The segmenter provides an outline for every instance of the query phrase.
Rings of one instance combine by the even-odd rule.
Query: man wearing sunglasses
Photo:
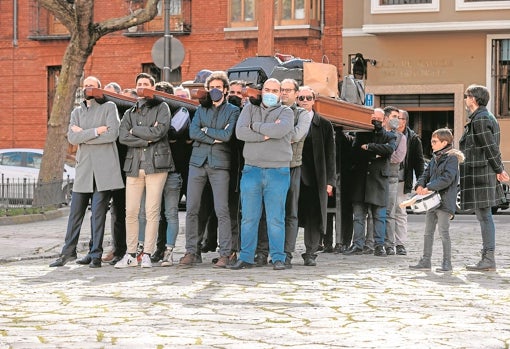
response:
[[[298,105],[313,115],[310,128],[304,140],[302,155],[301,177],[299,203],[299,224],[304,227],[304,240],[306,251],[302,255],[305,266],[315,266],[321,235],[324,235],[327,219],[327,210],[328,196],[332,196],[336,177],[335,150],[334,131],[331,123],[312,110],[315,100],[315,93],[309,86],[301,86],[298,93]]]

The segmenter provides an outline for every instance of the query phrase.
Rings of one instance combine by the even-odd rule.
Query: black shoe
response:
[[[363,248],[363,254],[373,254],[374,250],[371,248],[365,245]]]
[[[257,255],[257,257],[255,259],[255,266],[258,267],[262,267],[268,264],[267,259],[267,257],[263,255]]]
[[[245,262],[245,261],[239,259],[235,264],[226,266],[228,269],[237,270],[244,269],[248,269],[253,267],[253,264]]]
[[[205,253],[210,252],[215,252],[217,248],[217,246],[212,246],[204,245],[203,247],[202,245],[201,252]]]
[[[86,255],[86,256],[76,261],[76,264],[85,265],[87,265],[91,263],[92,259],[93,258],[88,255]]]
[[[402,245],[397,245],[396,248],[396,255],[407,255],[407,252],[404,246]]]
[[[71,261],[76,260],[77,256],[75,255],[61,255],[59,258],[49,265],[49,267],[59,267],[63,266],[67,263]]]
[[[89,265],[90,268],[100,268],[102,265],[101,259],[99,258],[92,258],[92,259]]]
[[[285,264],[281,261],[277,261],[273,263],[273,270],[284,270],[286,269]]]
[[[286,269],[292,269],[292,267],[291,258],[287,257],[286,258],[284,264]]]
[[[333,250],[333,253],[338,254],[342,253],[346,250],[345,246],[344,246],[340,244],[335,244],[335,246]]]
[[[122,256],[114,256],[112,260],[109,263],[110,265],[114,265],[124,257]]]
[[[151,256],[150,258],[152,263],[157,263],[163,259],[164,254],[165,250],[156,250]]]
[[[385,257],[387,256],[384,246],[380,245],[377,245],[375,248],[374,252],[374,256]]]
[[[324,250],[323,248],[322,253],[333,253],[334,251],[333,246],[329,245],[328,246],[324,246]]]
[[[363,249],[360,248],[355,245],[352,245],[351,247],[343,252],[344,255],[359,255],[363,254]]]
[[[386,248],[386,254],[389,255],[395,255],[395,249],[391,246],[387,247]]]
[[[307,266],[316,266],[316,262],[315,259],[309,256],[304,259],[304,265]]]

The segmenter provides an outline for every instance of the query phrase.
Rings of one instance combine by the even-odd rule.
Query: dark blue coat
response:
[[[452,215],[455,215],[456,209],[457,185],[459,181],[459,165],[464,159],[463,153],[455,149],[449,149],[445,151],[440,151],[434,155],[427,168],[417,182],[416,187],[420,186],[439,193],[441,197],[441,204],[438,209],[446,211]]]
[[[205,108],[201,106],[198,107],[192,120],[189,131],[191,140],[194,140],[193,144],[193,148],[189,164],[198,167],[203,166],[206,161],[211,168],[220,169],[230,169],[231,162],[230,147],[229,142],[234,132],[239,115],[240,109],[232,104],[225,102],[218,107],[213,106],[209,108]],[[215,140],[222,141],[215,143]]]

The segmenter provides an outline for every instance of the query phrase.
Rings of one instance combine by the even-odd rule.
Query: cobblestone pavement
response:
[[[151,269],[133,268],[118,270],[106,265],[99,269],[91,269],[72,262],[61,268],[47,267],[62,247],[67,216],[51,220],[22,224],[0,226],[0,348],[249,348],[510,348],[510,238],[510,216],[500,215],[495,217],[498,234],[497,272],[483,273],[465,271],[464,265],[477,261],[481,242],[475,216],[459,216],[451,223],[454,273],[444,275],[434,272],[416,272],[408,269],[408,265],[417,262],[421,253],[424,216],[410,216],[408,255],[385,257],[320,254],[317,267],[304,267],[299,256],[303,249],[301,233],[292,270],[278,271],[266,267],[235,271],[212,268],[211,260],[217,253],[205,253],[203,263],[190,269],[155,267]],[[436,236],[433,259],[433,270],[441,263],[441,242]],[[184,239],[182,226],[178,241],[176,260],[182,255]],[[83,250],[89,235],[87,216],[80,245]]]

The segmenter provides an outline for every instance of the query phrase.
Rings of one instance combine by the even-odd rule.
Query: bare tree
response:
[[[95,0],[39,0],[39,4],[55,16],[68,30],[70,34],[69,44],[65,52],[52,109],[48,124],[47,134],[39,177],[39,185],[34,197],[34,206],[42,206],[53,203],[49,200],[55,192],[51,185],[43,185],[62,179],[64,164],[64,157],[67,147],[67,141],[66,137],[70,114],[73,108],[76,90],[79,86],[85,64],[98,40],[104,35],[150,21],[157,15],[157,3],[161,0],[147,0],[145,6],[123,17],[107,19],[101,22],[94,22],[94,6]]]

